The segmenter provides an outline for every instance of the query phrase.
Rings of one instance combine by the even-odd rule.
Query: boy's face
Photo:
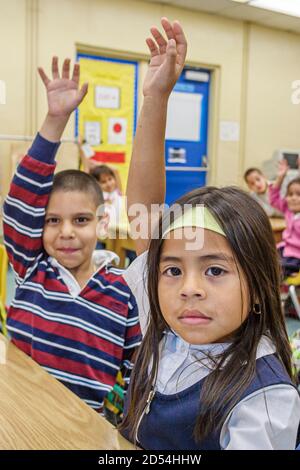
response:
[[[294,183],[289,186],[288,192],[286,198],[289,210],[294,213],[299,213],[300,211],[300,184],[298,183]]]
[[[209,230],[204,230],[204,246],[198,250],[186,250],[188,240],[183,235],[181,239],[175,239],[177,233],[179,238],[181,229],[177,229],[171,233],[171,238],[164,241],[159,266],[158,296],[161,312],[166,322],[182,339],[191,344],[206,344],[226,341],[237,330],[248,315],[249,309],[249,295],[247,286],[243,273],[238,269],[229,245],[225,237]],[[197,227],[196,231],[202,231],[203,229]]]
[[[116,181],[114,177],[112,175],[108,174],[102,174],[99,181],[102,191],[107,192],[109,193],[114,191],[116,188]]]
[[[266,192],[267,186],[267,182],[264,176],[257,172],[258,171],[253,171],[247,176],[247,180],[246,181],[248,186],[250,190],[258,194],[262,194]]]
[[[78,272],[90,269],[92,265],[92,253],[95,248],[97,240],[96,228],[98,220],[96,214],[97,207],[92,196],[88,193],[77,191],[55,191],[50,197],[46,211],[45,222],[43,233],[43,242],[46,252],[72,273],[75,277]]]

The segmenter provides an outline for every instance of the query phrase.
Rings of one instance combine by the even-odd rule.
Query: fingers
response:
[[[166,34],[168,39],[175,39],[175,35],[172,24],[170,22],[166,17],[162,17],[161,19],[161,23]]]
[[[80,102],[81,102],[87,93],[88,89],[88,83],[84,83],[78,93],[79,95]]]
[[[185,61],[187,50],[187,41],[184,34],[183,30],[179,22],[178,21],[174,21],[173,26],[174,37],[177,45],[177,50],[178,54],[177,61],[179,64],[183,66]]]
[[[159,49],[160,54],[164,54],[166,51],[167,42],[163,36],[160,32],[156,27],[151,27],[150,30],[155,41]]]
[[[166,66],[170,73],[174,70],[176,64],[177,52],[175,39],[170,39],[168,42],[166,52]]]
[[[78,63],[77,62],[74,66],[73,71],[72,79],[78,86],[79,82],[80,72],[80,67]]]
[[[150,29],[153,39],[151,37],[151,43],[148,38],[146,41],[152,56],[158,54],[158,52],[163,55],[166,51],[170,40],[174,40],[177,51],[177,64],[183,65],[185,61],[187,49],[187,43],[182,27],[178,21],[174,21],[173,24],[165,17],[161,17],[161,23],[168,40],[168,42],[155,26]],[[172,44],[170,51],[173,55],[174,50]]]
[[[70,71],[70,59],[66,58],[68,59],[65,59],[63,64],[62,71],[62,78],[65,79],[69,79]]]
[[[152,38],[147,38],[146,41],[147,44],[152,58],[153,57],[159,55],[159,50],[156,44],[153,40]]]
[[[45,86],[47,87],[47,86],[50,81],[50,80],[47,76],[43,69],[44,68],[38,67],[38,72]]]
[[[54,56],[52,60],[52,75],[53,79],[58,79],[60,78],[59,74],[58,65],[58,57],[56,56]]]

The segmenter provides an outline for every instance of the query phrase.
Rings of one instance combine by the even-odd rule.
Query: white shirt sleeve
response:
[[[124,278],[132,292],[135,297],[138,307],[139,314],[139,318],[141,329],[142,335],[144,336],[147,328],[149,317],[149,309],[150,311],[149,302],[147,288],[147,258],[148,252],[146,251],[136,258],[126,270],[123,274]]]
[[[296,389],[288,385],[274,385],[260,390],[250,395],[236,405],[227,418],[222,428],[220,436],[220,444],[222,449],[227,450],[295,450],[298,427],[300,422],[300,399],[299,394]]]

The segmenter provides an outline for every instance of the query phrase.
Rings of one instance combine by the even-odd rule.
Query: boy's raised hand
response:
[[[58,65],[58,57],[53,57],[52,62],[52,80],[50,80],[42,68],[38,68],[39,74],[46,88],[48,103],[48,114],[54,117],[64,117],[68,116],[76,109],[83,99],[87,92],[88,85],[86,82],[79,90],[80,64],[75,64],[73,69],[72,78],[70,78],[70,59],[65,59],[63,64],[61,77],[60,75]]]
[[[143,90],[144,96],[151,96],[164,95],[168,96],[172,90],[183,69],[187,50],[187,42],[181,26],[177,20],[172,23],[165,17],[161,19],[161,23],[165,32],[166,38],[162,35],[156,27],[152,27],[151,31],[153,38],[147,38],[146,41],[151,54],[151,58],[147,74],[144,81]]]

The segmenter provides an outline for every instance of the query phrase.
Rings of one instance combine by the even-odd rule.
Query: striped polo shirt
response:
[[[17,285],[15,297],[8,312],[7,327],[14,344],[30,356],[56,378],[93,408],[100,411],[105,396],[113,387],[119,369],[128,381],[132,366],[131,357],[140,340],[140,331],[136,301],[122,275],[122,271],[106,264],[97,270],[80,292],[74,296],[69,290],[58,267],[51,259],[43,248],[42,240],[45,212],[52,185],[55,162],[54,157],[59,146],[37,135],[31,148],[20,164],[17,169],[4,205],[4,239],[10,262],[15,273]]]

